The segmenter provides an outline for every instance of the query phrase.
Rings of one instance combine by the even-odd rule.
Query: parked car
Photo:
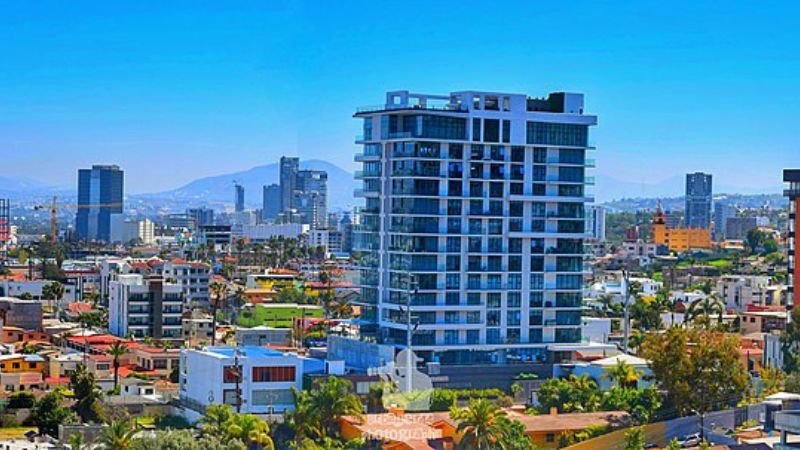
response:
[[[701,438],[699,433],[694,433],[682,437],[678,439],[678,443],[682,448],[686,448],[699,446],[701,442]]]

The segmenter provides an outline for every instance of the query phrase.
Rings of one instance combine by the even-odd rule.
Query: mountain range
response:
[[[245,204],[251,208],[262,208],[263,186],[279,182],[279,163],[274,163],[255,167],[247,170],[197,179],[175,189],[153,193],[127,195],[129,208],[155,206],[162,210],[181,211],[191,206],[231,207],[234,197],[234,180],[245,188]],[[650,180],[640,183],[619,180],[599,173],[593,189],[597,203],[606,203],[614,209],[626,210],[637,207],[654,205],[657,199],[664,199],[665,203],[675,201],[682,196],[685,184],[684,176],[675,176],[657,181]],[[49,196],[56,195],[65,201],[74,199],[76,193],[74,188],[53,186],[27,177],[0,176],[0,196],[11,198],[14,203],[22,203],[33,200],[40,202],[48,200]],[[300,162],[300,169],[325,170],[328,174],[329,209],[333,211],[353,208],[357,203],[352,191],[359,186],[352,173],[326,161],[313,159]],[[765,193],[774,199],[779,191],[779,187],[752,189],[714,184],[715,196],[719,193],[742,194],[753,197]],[[752,198],[758,202],[763,202],[765,198]]]
[[[234,182],[244,186],[246,206],[253,208],[262,208],[263,186],[279,182],[280,167],[278,163],[254,167],[248,170],[216,176],[201,178],[175,189],[157,193],[133,195],[134,199],[147,200],[166,199],[189,206],[233,204],[234,199]],[[307,160],[300,162],[300,169],[323,170],[328,173],[328,201],[330,210],[351,209],[355,204],[353,191],[358,185],[352,174],[337,166],[322,160]]]

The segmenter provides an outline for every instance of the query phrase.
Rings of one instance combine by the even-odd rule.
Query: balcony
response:
[[[459,113],[464,113],[468,111],[464,105],[449,104],[441,105],[431,105],[427,104],[421,105],[404,105],[381,104],[377,105],[369,105],[356,108],[356,115],[367,114],[388,111],[401,111],[405,110],[418,111],[439,111]]]

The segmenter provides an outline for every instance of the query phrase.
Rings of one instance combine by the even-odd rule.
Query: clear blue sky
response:
[[[117,163],[125,169],[128,192],[150,192],[171,188],[198,177],[239,170],[275,161],[282,154],[326,159],[352,171],[358,122],[350,117],[357,106],[381,103],[385,90],[398,89],[440,93],[469,88],[543,95],[558,90],[585,92],[587,109],[601,118],[592,138],[598,147],[598,175],[631,182],[654,183],[690,170],[712,171],[718,183],[748,187],[779,187],[780,168],[800,165],[799,125],[800,39],[797,2],[742,1],[600,2],[529,1],[513,2],[348,1],[288,2],[78,2],[17,0],[0,3],[0,175],[26,175],[55,185],[74,185],[77,168],[96,163]]]

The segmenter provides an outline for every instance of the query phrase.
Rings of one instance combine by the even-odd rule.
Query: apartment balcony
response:
[[[354,173],[354,177],[355,179],[376,178],[380,178],[381,175],[379,171],[368,171],[356,170]]]
[[[353,193],[355,197],[376,197],[380,196],[380,192],[376,191],[369,191],[362,189],[355,189]]]
[[[444,105],[434,104],[416,105],[402,105],[381,104],[375,105],[364,106],[356,108],[356,116],[361,115],[389,111],[402,111],[406,110],[415,111],[434,111],[458,113],[465,113],[469,110],[463,105],[448,104]]]

